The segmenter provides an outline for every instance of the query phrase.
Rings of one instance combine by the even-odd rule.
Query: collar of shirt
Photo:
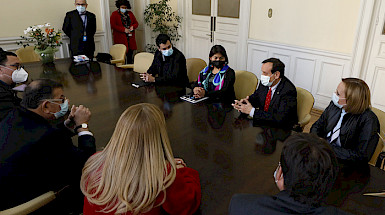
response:
[[[270,87],[271,91],[272,91],[271,98],[272,99],[274,95],[275,91],[277,88],[277,87],[280,83],[282,79],[280,80],[279,81],[276,85],[275,85],[272,87]]]

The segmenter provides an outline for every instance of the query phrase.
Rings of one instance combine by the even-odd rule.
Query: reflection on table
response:
[[[175,157],[180,157],[184,159],[189,167],[196,169],[200,174],[202,189],[202,204],[199,213],[204,214],[226,214],[231,196],[235,193],[252,193],[273,195],[278,192],[273,179],[273,172],[277,166],[282,148],[282,142],[291,132],[267,127],[253,127],[248,119],[238,119],[239,113],[233,110],[231,106],[226,106],[222,104],[205,102],[194,104],[181,101],[179,97],[187,90],[168,86],[148,86],[137,88],[133,87],[131,83],[138,80],[139,75],[133,71],[118,69],[110,65],[94,62],[79,65],[71,64],[70,60],[57,60],[53,69],[49,71],[39,63],[30,63],[25,66],[30,75],[30,80],[42,77],[52,78],[64,82],[64,93],[70,100],[71,104],[88,106],[92,112],[92,118],[89,124],[96,139],[97,147],[100,150],[107,144],[119,117],[126,108],[134,104],[146,102],[155,104],[164,112],[170,139]],[[332,196],[328,200],[328,204],[335,205],[347,211],[357,214],[382,214],[385,209],[385,199],[381,198],[361,195],[367,192],[379,192],[385,189],[385,172],[370,166],[366,175],[354,173],[347,175],[341,175]]]

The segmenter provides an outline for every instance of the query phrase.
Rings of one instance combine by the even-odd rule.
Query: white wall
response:
[[[251,6],[250,29],[249,37],[252,39],[273,42],[336,52],[351,54],[354,42],[358,19],[359,18],[360,0],[267,0],[253,0]],[[268,9],[272,7],[273,13],[272,18],[268,18]]]
[[[1,0],[0,15],[0,38],[11,37],[18,37],[23,35],[23,30],[32,25],[42,24],[48,22],[52,24],[55,29],[61,29],[66,12],[75,9],[74,0],[43,0],[45,1],[37,0]],[[101,23],[101,15],[100,0],[88,0],[88,11],[95,13],[97,20],[97,31],[103,31],[103,27]]]

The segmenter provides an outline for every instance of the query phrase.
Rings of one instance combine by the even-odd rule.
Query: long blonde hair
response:
[[[176,173],[176,168],[172,151],[167,133],[165,120],[163,114],[155,105],[143,103],[129,107],[121,116],[118,121],[114,132],[110,140],[105,149],[89,158],[84,167],[81,179],[81,190],[89,202],[101,206],[105,206],[102,211],[108,213],[115,211],[119,214],[127,212],[131,212],[135,214],[148,212],[154,207],[161,205],[165,201],[166,195],[165,189],[171,185],[175,179]],[[154,205],[156,198],[163,191],[164,197],[159,205]]]

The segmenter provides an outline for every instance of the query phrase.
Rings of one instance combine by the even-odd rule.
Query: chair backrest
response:
[[[235,70],[235,79],[234,88],[236,97],[238,100],[241,99],[245,98],[247,96],[252,95],[255,91],[258,84],[258,79],[255,74],[254,74],[250,72],[241,70],[237,70],[236,72]]]
[[[126,46],[122,44],[114,44],[110,49],[110,54],[112,57],[111,64],[121,65],[125,63],[126,50]]]
[[[0,215],[26,215],[31,213],[42,207],[55,199],[56,197],[55,193],[53,191],[49,191],[49,192],[43,194],[27,202],[9,209],[2,211],[0,211]]]
[[[134,66],[133,71],[140,73],[146,73],[149,68],[150,67],[152,63],[154,58],[154,54],[146,52],[140,52],[142,53],[137,53],[134,58]]]
[[[297,109],[298,121],[299,125],[303,128],[305,125],[309,123],[311,117],[310,113],[313,107],[314,103],[314,98],[310,92],[302,88],[298,87],[296,87],[297,93]]]
[[[199,72],[207,66],[206,62],[203,60],[199,58],[190,58],[186,60],[187,71],[187,75],[190,83],[193,82],[197,81],[199,74]]]
[[[380,110],[376,108],[372,108],[372,110],[376,115],[380,123],[380,133],[381,137],[385,139],[385,112]],[[382,151],[385,151],[385,147],[383,142],[380,138],[375,151],[369,163],[370,164],[374,166],[376,163],[377,159],[379,155]]]
[[[35,62],[40,61],[40,57],[39,56],[34,50],[34,46],[27,46],[24,48],[19,48],[16,52],[16,54],[22,63]]]

